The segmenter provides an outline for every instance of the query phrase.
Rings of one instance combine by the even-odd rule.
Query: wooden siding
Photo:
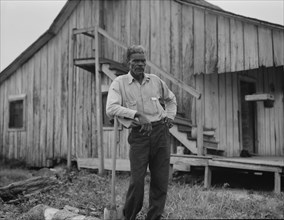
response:
[[[204,76],[205,85],[203,89],[205,95],[204,110],[204,123],[206,128],[216,129],[215,137],[219,142],[218,148],[225,150],[227,156],[239,156],[241,148],[240,117],[240,107],[238,101],[240,98],[240,92],[238,86],[238,82],[242,76],[246,76],[250,79],[256,82],[256,93],[269,93],[274,95],[275,100],[273,108],[265,108],[263,102],[256,102],[256,115],[257,119],[256,124],[257,133],[256,134],[257,153],[260,155],[278,156],[283,155],[284,147],[283,135],[284,117],[283,113],[284,109],[283,101],[284,93],[283,89],[284,81],[284,72],[283,67],[273,68],[267,68],[227,74],[212,74]],[[196,76],[196,82],[200,83],[199,87],[202,87],[203,83],[199,78],[202,76]]]
[[[283,78],[284,53],[283,30],[260,24],[250,23],[234,17],[224,16],[202,8],[181,4],[175,1],[115,0],[103,1],[85,0],[80,2],[61,28],[55,26],[56,35],[37,51],[33,51],[33,56],[20,67],[8,78],[0,84],[0,154],[9,158],[17,158],[25,160],[32,166],[45,166],[48,158],[67,157],[67,137],[70,128],[72,138],[71,145],[73,157],[97,157],[98,153],[97,141],[96,116],[95,77],[93,73],[72,66],[71,53],[72,43],[71,36],[73,28],[87,28],[98,24],[97,10],[102,11],[100,25],[111,35],[128,45],[140,43],[146,48],[150,60],[180,80],[196,88],[203,94],[204,116],[205,127],[216,129],[216,138],[219,142],[219,148],[224,150],[228,156],[238,155],[240,147],[239,128],[238,80],[240,75],[247,74],[255,79],[257,84],[257,92],[269,92],[273,83],[275,100],[274,107],[270,109],[264,108],[263,103],[257,103],[258,127],[258,149],[260,155],[284,155],[283,94]],[[15,94],[26,94],[26,131],[8,132],[8,96]],[[164,79],[177,96],[178,104],[178,111],[184,113],[195,125],[197,110],[195,99],[168,81]],[[101,45],[103,57],[125,63],[125,51],[104,38]],[[93,57],[92,39],[85,36],[78,36],[75,54],[79,57]],[[120,130],[119,158],[127,158],[129,146],[127,142],[128,130]],[[104,137],[105,156],[110,157],[109,151],[112,141],[111,130],[105,130]],[[73,84],[68,84],[73,68],[75,73]],[[72,127],[68,127],[68,115],[72,113]],[[268,67],[273,66],[281,66],[276,69],[258,68],[264,66]],[[101,79],[106,86],[112,82],[108,79]],[[152,73],[156,73],[148,67],[146,68]],[[248,72],[240,72],[249,69],[253,69]],[[72,98],[73,106],[69,107]]]

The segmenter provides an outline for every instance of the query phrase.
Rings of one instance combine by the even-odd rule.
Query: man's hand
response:
[[[166,124],[168,128],[172,128],[173,126],[173,119],[171,119],[167,117],[165,119],[165,124]]]
[[[152,129],[152,125],[150,121],[148,120],[144,114],[137,112],[135,115],[138,119],[140,123],[141,126],[141,130],[140,128],[139,132],[143,132],[143,135],[148,135],[148,137],[151,133]]]

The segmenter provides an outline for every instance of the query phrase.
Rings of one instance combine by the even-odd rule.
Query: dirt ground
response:
[[[190,175],[183,173],[176,173],[172,182],[170,183],[165,218],[170,219],[181,218],[185,219],[188,217],[185,209],[190,209],[192,213],[196,213],[191,218],[261,218],[265,219],[278,218],[284,218],[284,192],[277,196],[270,192],[274,187],[269,178],[263,176],[256,176],[252,177],[247,174],[240,175],[236,178],[228,172],[215,172],[213,176],[213,187],[209,190],[202,189],[203,181],[202,175],[197,171],[194,175]],[[78,171],[75,166],[70,172],[66,168],[63,164],[52,169],[45,168],[37,170],[33,169],[5,168],[0,169],[0,188],[13,182],[18,181],[36,176],[56,176],[58,183],[52,188],[47,191],[44,191],[30,197],[23,195],[19,195],[17,199],[12,202],[0,200],[0,220],[17,220],[25,213],[38,204],[43,204],[58,209],[62,209],[67,205],[79,209],[79,214],[96,217],[103,220],[103,209],[107,206],[111,200],[110,195],[110,187],[111,179],[108,173],[102,177],[98,175],[95,170],[84,170]],[[116,185],[117,195],[116,199],[118,205],[122,205],[124,200],[129,178],[129,173],[118,173],[117,187]],[[142,220],[145,215],[144,207],[138,218]],[[198,204],[192,204],[199,198],[204,199]],[[149,181],[149,176],[146,179],[146,195]],[[253,181],[259,182],[258,187],[252,187],[256,185]],[[192,205],[191,207],[187,206],[183,207],[187,203]],[[186,197],[186,192],[192,197]],[[204,206],[203,211],[199,206]],[[245,207],[247,203],[251,207]],[[268,178],[269,182],[265,182]],[[196,194],[194,197],[190,195]],[[261,207],[264,203],[265,207]],[[176,212],[180,212],[178,216]]]

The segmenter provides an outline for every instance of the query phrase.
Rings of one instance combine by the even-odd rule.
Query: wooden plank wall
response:
[[[272,73],[270,69],[252,70],[249,75],[253,75],[257,80],[257,91],[261,92],[270,90],[273,82],[275,89],[275,108],[267,109],[258,104],[257,113],[259,117],[264,119],[258,121],[258,131],[259,153],[263,155],[283,154],[283,119],[283,102],[283,76],[284,54],[283,31],[266,26],[253,24],[239,19],[215,14],[202,9],[168,0],[158,1],[150,1],[138,0],[134,1],[122,0],[101,1],[85,0],[80,3],[56,36],[52,39],[0,86],[0,154],[12,158],[24,158],[32,166],[45,166],[47,158],[67,157],[67,139],[68,129],[72,130],[72,156],[84,157],[97,156],[96,135],[95,79],[93,74],[75,67],[73,87],[68,87],[68,78],[73,70],[71,63],[71,53],[72,44],[71,35],[73,27],[82,28],[90,27],[97,24],[96,11],[103,10],[101,26],[107,30],[111,35],[128,45],[136,43],[143,44],[148,52],[148,57],[156,64],[176,77],[201,91],[203,96],[205,127],[216,129],[216,139],[220,141],[219,148],[225,149],[228,156],[239,155],[238,102],[238,75],[245,69],[253,69],[263,66],[283,66]],[[10,94],[27,94],[27,124],[25,132],[7,132],[8,109],[7,100]],[[196,123],[196,104],[193,98],[165,80],[177,96],[179,111]],[[125,62],[125,52],[104,39],[102,46],[102,56],[121,62]],[[91,39],[84,37],[77,37],[76,55],[83,57],[92,56],[92,50]],[[120,134],[121,144],[119,152],[119,158],[128,158],[127,131],[122,130]],[[111,131],[104,133],[106,149],[111,146]],[[72,110],[73,128],[68,128],[67,123],[68,115]],[[68,92],[73,92],[72,100],[73,104],[72,109],[68,108],[69,99]],[[110,85],[110,80],[105,82]]]

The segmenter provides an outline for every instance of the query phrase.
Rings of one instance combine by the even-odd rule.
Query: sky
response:
[[[12,62],[26,49],[44,33],[50,26],[66,2],[66,0],[0,0],[0,71],[4,70]],[[284,0],[209,0],[207,1],[218,6],[225,10],[229,11],[233,13],[266,21],[273,23],[284,25]]]

